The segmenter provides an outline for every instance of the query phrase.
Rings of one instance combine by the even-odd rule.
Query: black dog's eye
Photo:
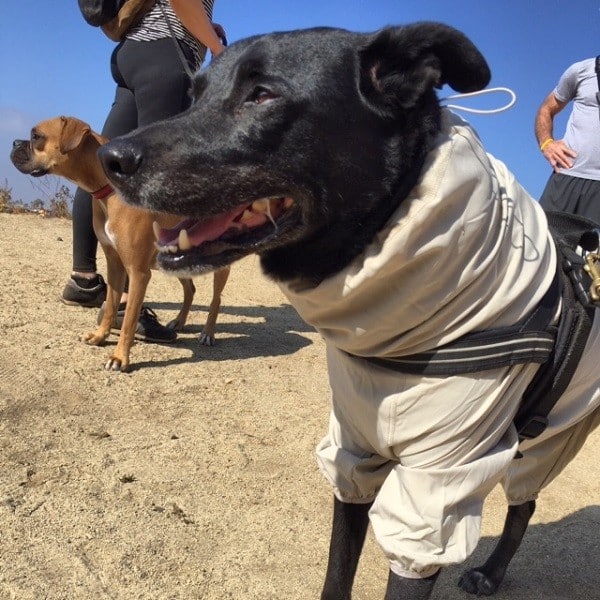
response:
[[[273,99],[274,99],[278,96],[264,87],[257,86],[252,92],[246,99],[247,103],[261,104]]]

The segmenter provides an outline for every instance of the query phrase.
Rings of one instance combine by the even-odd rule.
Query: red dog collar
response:
[[[108,184],[107,184],[98,190],[92,193],[92,197],[95,199],[99,199],[99,200],[103,199],[109,195],[114,191],[112,187]]]

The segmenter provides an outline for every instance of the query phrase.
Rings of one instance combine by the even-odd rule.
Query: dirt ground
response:
[[[135,344],[130,374],[106,373],[102,368],[108,349],[86,346],[79,337],[95,325],[96,310],[62,306],[58,299],[70,269],[71,222],[28,215],[0,215],[0,600],[72,600],[317,599],[326,563],[332,493],[316,468],[313,448],[326,430],[329,399],[322,340],[303,323],[275,286],[261,276],[257,258],[250,257],[235,265],[224,296],[216,347],[199,347],[197,339],[210,297],[210,277],[196,281],[198,290],[190,325],[174,345]],[[523,600],[600,600],[600,468],[600,434],[596,431],[580,455],[542,497],[526,539],[497,598]],[[385,560],[370,533],[356,580],[354,600],[382,599],[387,575]],[[164,322],[173,317],[181,297],[178,282],[155,272],[146,300]],[[485,506],[482,541],[470,564],[477,564],[498,538],[505,510],[502,494],[496,489]],[[467,598],[455,586],[461,566],[442,573],[434,600]]]

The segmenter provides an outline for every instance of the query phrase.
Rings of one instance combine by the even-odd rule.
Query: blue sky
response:
[[[538,149],[532,132],[535,112],[564,69],[571,63],[600,53],[600,0],[303,0],[266,0],[254,2],[235,0],[216,0],[214,19],[226,28],[230,42],[258,33],[326,25],[358,31],[373,31],[384,26],[426,20],[445,22],[463,31],[474,41],[489,62],[492,72],[492,85],[512,88],[517,96],[516,106],[506,112],[491,116],[465,115],[477,129],[490,152],[504,161],[533,196],[538,198],[550,172]],[[90,123],[94,129],[100,130],[113,98],[114,86],[109,71],[109,58],[113,45],[100,31],[87,25],[82,18],[75,0],[8,0],[3,3],[0,32],[0,187],[7,181],[15,199],[30,201],[57,187],[56,178],[46,178],[40,194],[40,184],[18,172],[8,158],[13,138],[27,138],[31,127],[40,120],[62,114],[76,116]],[[504,103],[505,97],[500,96],[468,104],[487,107]],[[562,136],[567,110],[558,118],[555,136]]]

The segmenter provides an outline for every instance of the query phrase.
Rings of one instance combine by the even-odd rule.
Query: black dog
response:
[[[365,35],[327,28],[254,37],[231,45],[194,83],[195,104],[182,115],[109,142],[99,153],[109,178],[128,201],[142,207],[186,216],[178,230],[159,232],[159,263],[164,270],[186,276],[217,269],[251,253],[259,253],[264,272],[282,285],[292,300],[337,280],[342,272],[353,278],[352,267],[380,256],[370,249],[384,247],[391,225],[418,222],[423,180],[440,154],[448,130],[435,90],[445,84],[463,93],[485,88],[491,76],[484,58],[464,35],[442,24],[421,23]],[[511,223],[510,256],[495,256],[494,277],[499,289],[505,279],[511,291],[522,284],[524,300],[491,314],[481,325],[509,325],[526,316],[549,288],[557,262],[546,244],[546,220],[530,199],[517,209],[502,190],[492,193],[480,214],[466,216],[473,194],[466,186],[458,187],[436,218],[419,220],[430,246],[457,226],[456,247],[443,247],[433,260],[425,245],[415,245],[414,256],[394,259],[401,268],[410,263],[398,281],[385,280],[392,302],[383,309],[403,303],[395,297],[404,282],[418,291],[444,277],[444,269],[456,262],[458,267],[425,323],[434,328],[431,349],[461,335],[459,318],[435,330],[436,321],[459,295],[474,291],[462,281],[478,248],[464,248],[461,241],[471,233],[481,235]],[[322,598],[348,599],[374,501],[372,497],[356,504],[335,499],[329,563]],[[509,510],[504,532],[495,553],[483,567],[466,573],[459,584],[469,593],[490,594],[496,590],[534,512],[534,500],[527,500]],[[415,578],[390,570],[386,598],[429,599],[441,562],[430,568],[415,568]],[[337,341],[335,327],[317,316],[312,322],[322,331],[335,360],[361,368],[365,360],[348,354],[362,354]],[[529,241],[540,231],[535,252],[522,256],[519,270],[528,261],[540,261],[533,274],[510,275],[509,263],[521,249],[516,232]],[[496,437],[487,450],[497,448],[510,426],[520,398],[513,398],[495,411]],[[473,296],[460,317],[478,319],[497,301]],[[538,367],[526,364],[512,383],[514,396],[520,396]],[[390,338],[411,336],[423,323],[400,322]],[[353,332],[370,332],[360,319],[368,317],[368,308],[353,312]],[[481,513],[480,499],[468,507],[466,519]],[[518,218],[498,212],[500,205],[525,213]],[[399,451],[401,467],[410,466],[411,457]],[[506,449],[509,462],[517,449],[513,439]],[[443,434],[432,425],[430,434],[444,444]],[[389,378],[387,366],[369,367]],[[464,197],[464,206],[455,214],[456,197]],[[477,161],[492,172],[484,152]],[[409,347],[416,356],[425,348],[416,343]],[[486,489],[486,494],[502,475],[503,467]],[[472,386],[484,379],[475,373],[469,380]],[[481,176],[470,178],[469,185],[478,186]],[[346,298],[342,293],[336,301],[342,309]],[[428,308],[416,300],[417,312]],[[426,299],[438,294],[435,284]],[[296,308],[304,316],[301,298]],[[429,264],[434,272],[421,272]]]

